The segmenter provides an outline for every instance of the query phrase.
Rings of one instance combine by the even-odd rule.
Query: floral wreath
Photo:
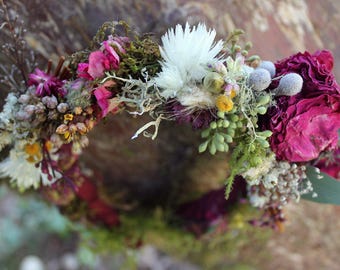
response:
[[[9,178],[11,184],[21,191],[33,188],[49,194],[48,199],[59,205],[66,205],[76,198],[85,202],[88,208],[87,220],[102,223],[110,227],[116,227],[123,222],[121,218],[124,214],[101,198],[92,180],[78,162],[82,150],[89,144],[88,133],[109,114],[118,114],[125,111],[135,117],[146,114],[150,116],[150,121],[136,131],[132,139],[142,135],[155,140],[164,121],[190,124],[201,136],[202,140],[197,150],[200,154],[206,151],[213,155],[219,152],[229,153],[230,171],[226,179],[224,190],[212,191],[199,199],[181,206],[177,211],[182,217],[195,220],[213,220],[225,211],[225,198],[234,199],[233,193],[241,182],[247,186],[246,191],[250,204],[263,210],[262,219],[252,221],[253,225],[270,226],[279,230],[284,220],[283,208],[289,201],[298,201],[301,197],[320,202],[339,204],[339,167],[338,131],[340,127],[340,88],[332,74],[333,62],[332,54],[328,51],[298,53],[275,63],[261,60],[259,56],[248,54],[252,44],[248,43],[242,48],[238,43],[242,30],[234,30],[226,40],[215,40],[216,32],[201,23],[195,26],[185,25],[169,29],[162,37],[160,46],[151,35],[134,35],[124,22],[104,23],[94,38],[91,49],[81,51],[67,58],[61,58],[54,72],[50,63],[45,71],[37,68],[29,74],[25,85],[9,93],[0,116],[0,150],[8,156],[0,161],[0,176]],[[125,35],[117,35],[117,28],[123,28]]]

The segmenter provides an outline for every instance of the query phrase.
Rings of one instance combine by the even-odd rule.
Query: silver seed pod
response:
[[[250,88],[251,86],[253,90],[258,91],[262,91],[266,89],[270,85],[271,81],[271,76],[268,70],[261,68],[257,68],[251,73],[250,73],[247,84]]]
[[[301,76],[299,74],[295,73],[291,73],[284,75],[281,79],[278,86],[275,90],[275,95],[278,96],[283,96],[281,95],[288,96],[293,96],[297,94],[302,91],[301,90],[303,85],[303,80]]]
[[[272,79],[275,76],[276,72],[276,68],[274,64],[272,63],[274,62],[268,61],[262,61],[259,66],[259,68],[260,68],[266,69],[270,74]]]

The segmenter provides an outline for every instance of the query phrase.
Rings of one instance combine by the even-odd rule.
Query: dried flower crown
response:
[[[256,223],[279,227],[283,220],[282,207],[291,200],[297,201],[303,195],[310,199],[340,204],[339,200],[329,201],[327,196],[319,192],[318,178],[323,177],[333,186],[340,192],[338,183],[312,167],[318,164],[322,169],[337,168],[331,172],[334,178],[339,177],[338,134],[340,127],[340,88],[332,75],[333,59],[329,51],[319,51],[312,55],[307,52],[293,55],[274,64],[269,61],[262,61],[259,56],[249,56],[250,43],[241,48],[237,43],[242,31],[236,30],[224,41],[215,41],[216,32],[203,24],[179,26],[171,29],[164,35],[161,47],[149,36],[130,37],[116,35],[115,28],[123,23],[104,24],[94,40],[98,41],[104,30],[111,27],[112,34],[100,41],[100,45],[93,50],[80,52],[67,59],[68,67],[63,68],[63,58],[53,74],[50,63],[46,72],[37,68],[29,76],[25,88],[9,94],[0,117],[0,150],[8,150],[8,156],[0,162],[0,176],[11,178],[11,183],[21,190],[46,186],[57,189],[59,183],[65,181],[74,187],[73,193],[89,203],[94,213],[91,217],[111,226],[119,224],[119,216],[114,208],[99,200],[93,185],[82,172],[77,161],[82,150],[89,142],[87,135],[107,115],[126,111],[134,116],[149,114],[152,120],[137,130],[132,139],[142,135],[156,139],[163,120],[191,124],[201,135],[202,141],[198,148],[199,153],[207,151],[213,156],[218,152],[230,152],[230,169],[226,182],[226,198],[230,194],[235,178],[242,177],[248,185],[248,197],[251,205],[264,209],[264,219]],[[332,159],[327,164],[324,158],[326,153],[332,153]]]

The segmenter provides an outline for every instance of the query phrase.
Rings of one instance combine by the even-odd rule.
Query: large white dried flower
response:
[[[155,82],[164,98],[176,97],[180,95],[182,96],[194,89],[197,91],[196,85],[199,84],[209,71],[207,70],[208,65],[216,63],[218,61],[217,56],[221,51],[223,47],[223,43],[221,40],[217,42],[214,41],[216,34],[216,30],[207,30],[205,24],[200,24],[192,27],[187,23],[184,29],[181,25],[177,25],[175,29],[170,29],[162,38],[163,47],[160,48],[161,55],[163,59],[161,63],[162,71],[155,77]]]
[[[48,179],[47,175],[42,172],[40,166],[38,167],[33,163],[32,163],[27,160],[28,156],[24,151],[20,150],[17,144],[10,152],[9,156],[0,163],[0,177],[10,177],[11,182],[15,182],[15,185],[21,190],[25,190],[32,187],[37,188],[41,185],[50,185],[57,179],[61,177],[60,173],[57,173],[55,180],[51,181]]]

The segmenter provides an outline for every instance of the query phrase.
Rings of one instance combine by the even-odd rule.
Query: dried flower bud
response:
[[[66,125],[65,124],[61,124],[61,125],[57,127],[56,132],[58,134],[64,134],[67,130],[68,132],[69,127]]]
[[[40,102],[37,104],[36,104],[35,108],[35,112],[36,114],[43,113],[44,113],[46,108],[44,104]]]
[[[72,133],[75,133],[77,130],[77,126],[75,124],[71,124],[69,127],[69,131]]]
[[[47,108],[51,109],[55,109],[57,107],[58,103],[57,98],[53,95],[51,96],[45,96],[42,98],[42,102]]]
[[[26,94],[22,94],[18,99],[18,102],[22,104],[27,104],[29,102],[30,98],[30,96]]]
[[[85,110],[86,113],[88,114],[92,114],[93,112],[93,108],[91,107],[87,107]]]
[[[81,107],[77,106],[79,107],[75,107],[74,110],[73,110],[76,115],[80,115],[82,112],[83,111]]]
[[[95,124],[94,120],[90,119],[91,120],[86,120],[85,122],[86,128],[87,126],[88,131],[92,130],[92,128],[93,128]]]
[[[26,112],[21,110],[17,112],[16,115],[16,119],[21,121],[25,120],[29,120],[30,116],[28,116]]]
[[[56,110],[52,110],[48,112],[48,119],[53,120],[54,120],[58,119],[58,115],[59,116],[57,111]]]
[[[69,107],[67,103],[60,103],[59,105],[58,103],[57,110],[61,113],[65,113],[68,109]]]
[[[77,129],[80,134],[85,134],[87,131],[87,129],[84,123],[77,123],[76,125]]]
[[[24,107],[24,112],[26,112],[29,118],[30,117],[31,117],[35,111],[35,107],[37,106],[34,105],[28,105]]]

